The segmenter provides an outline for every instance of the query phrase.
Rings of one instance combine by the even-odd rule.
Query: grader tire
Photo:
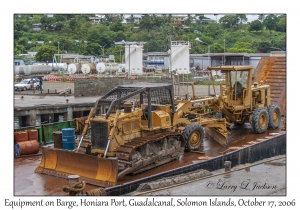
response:
[[[192,124],[187,125],[182,134],[184,139],[186,142],[185,151],[190,152],[188,151],[194,150],[198,150],[203,142],[204,136],[204,130],[202,126],[196,123],[192,123]]]
[[[272,104],[268,107],[269,121],[268,128],[271,129],[275,129],[279,127],[281,120],[281,112],[280,107],[276,104]]]
[[[252,127],[254,131],[254,133],[262,133],[266,131],[268,127],[269,120],[269,116],[267,110],[268,109],[262,108],[258,108],[254,110],[252,118]]]

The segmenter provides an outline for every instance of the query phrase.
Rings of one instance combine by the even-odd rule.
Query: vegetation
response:
[[[52,18],[42,14],[23,14],[14,16],[14,55],[35,51],[37,52],[36,57],[37,61],[48,61],[52,62],[52,55],[55,53],[74,53],[97,56],[104,55],[114,55],[116,63],[121,61],[120,52],[124,50],[124,46],[113,44],[122,40],[130,41],[145,42],[144,48],[144,52],[166,52],[170,47],[170,40],[183,40],[190,41],[192,46],[190,52],[193,54],[206,53],[208,48],[205,44],[195,41],[196,37],[211,46],[211,52],[224,52],[224,43],[226,52],[245,52],[252,53],[275,48],[282,50],[286,50],[286,15],[258,15],[256,21],[248,22],[245,14],[230,15],[226,15],[219,19],[218,23],[201,24],[202,20],[206,19],[205,15],[201,14],[188,14],[184,24],[174,24],[172,21],[172,15],[168,14],[157,15],[147,14],[141,16],[141,22],[128,24],[124,23],[124,15],[120,14],[115,15],[111,14],[102,15],[101,22],[93,24],[88,18],[94,15],[78,14],[54,14]],[[40,24],[41,30],[36,32],[32,28],[32,24]],[[38,44],[37,41],[43,41],[43,44]],[[132,18],[135,16],[131,15],[128,17]]]

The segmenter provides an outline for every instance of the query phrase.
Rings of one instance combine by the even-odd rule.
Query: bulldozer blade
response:
[[[77,153],[73,151],[58,149],[43,147],[41,147],[42,153],[42,158],[39,166],[35,170],[36,173],[41,173],[55,176],[63,178],[68,178],[69,175],[79,175],[81,180],[83,180],[87,183],[98,186],[105,187],[115,186],[117,183],[118,167],[118,158],[103,158],[89,155],[85,154]]]
[[[228,147],[228,140],[227,135],[224,135],[216,130],[215,128],[203,128],[205,129],[205,133],[206,133],[213,138],[214,138],[215,142],[216,141],[224,147]]]

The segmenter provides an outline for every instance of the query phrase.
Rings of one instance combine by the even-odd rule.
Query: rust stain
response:
[[[281,110],[281,115],[286,116],[286,58],[284,57],[262,57],[253,75],[253,81],[257,81],[258,82],[263,81],[263,83],[268,84],[270,85],[271,97],[271,102],[280,106]]]

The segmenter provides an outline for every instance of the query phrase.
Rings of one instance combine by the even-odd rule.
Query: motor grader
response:
[[[96,102],[90,113],[82,136],[85,134],[89,126],[91,137],[91,144],[86,150],[85,155],[78,152],[46,147],[42,147],[42,159],[40,164],[34,172],[49,174],[65,178],[69,175],[74,174],[80,175],[87,183],[105,187],[116,185],[118,178],[131,173],[138,173],[166,163],[179,158],[185,151],[198,150],[203,142],[204,134],[203,127],[210,129],[222,136],[224,140],[219,142],[225,145],[227,144],[226,140],[229,133],[226,127],[226,120],[223,118],[216,118],[211,114],[211,110],[218,107],[211,105],[218,100],[214,97],[199,98],[191,100],[179,100],[175,102],[173,92],[173,86],[169,84],[140,83],[129,85],[122,85],[115,88],[99,99]]]
[[[221,71],[222,74],[225,74],[225,88],[221,82],[220,86],[220,90],[218,98],[214,87],[215,95],[218,99],[217,105],[218,104],[220,111],[217,117],[225,117],[227,122],[237,125],[241,125],[248,121],[252,126],[254,133],[262,133],[269,129],[274,129],[279,127],[281,120],[281,112],[280,107],[276,104],[271,104],[270,85],[256,82],[252,83],[253,66],[218,66],[216,67],[209,67],[210,74],[213,71]]]

